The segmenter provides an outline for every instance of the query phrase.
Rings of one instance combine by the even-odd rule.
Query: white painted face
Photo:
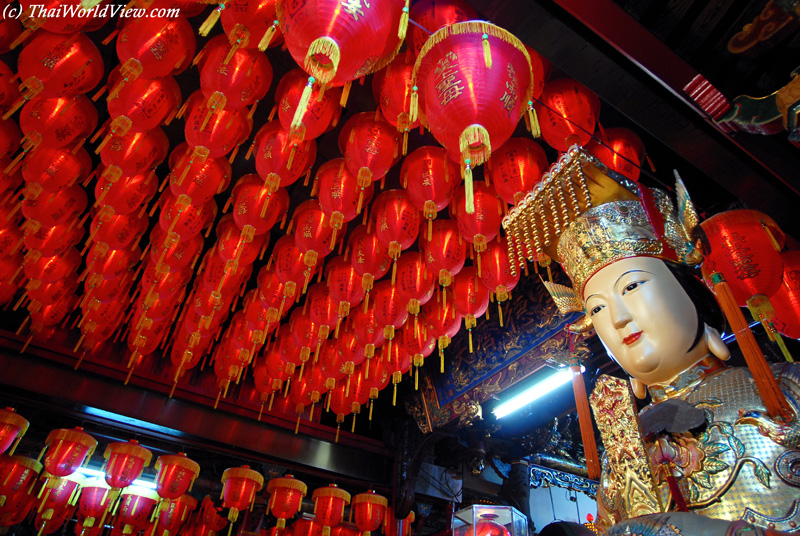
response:
[[[629,375],[646,385],[666,383],[705,357],[709,352],[706,335],[693,346],[697,335],[699,319],[695,305],[663,261],[650,257],[634,257],[621,260],[603,268],[590,278],[584,288],[585,307],[602,342],[609,353]]]

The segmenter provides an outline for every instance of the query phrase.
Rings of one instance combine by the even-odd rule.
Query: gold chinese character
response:
[[[361,0],[342,0],[340,3],[345,12],[351,15],[356,22],[359,16],[364,16],[364,13]],[[363,3],[365,8],[370,8],[370,4],[365,0]]]

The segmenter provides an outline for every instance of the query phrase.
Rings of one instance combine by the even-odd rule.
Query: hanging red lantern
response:
[[[334,300],[338,305],[338,316],[337,331],[341,320],[349,314],[351,308],[361,302],[365,295],[365,291],[361,283],[361,278],[349,262],[341,255],[330,260],[326,266],[326,275],[325,280],[332,296]]]
[[[532,190],[548,167],[547,157],[543,148],[536,142],[527,138],[516,137],[510,139],[497,150],[493,152],[493,156],[487,163],[485,172],[487,180],[491,182],[497,194],[508,204],[515,205],[520,201],[525,194]]]
[[[42,469],[42,464],[31,458],[22,456],[0,455],[0,504],[0,526],[8,526],[1,522],[3,517],[16,507],[24,505],[23,497],[29,495],[33,485]]]
[[[269,504],[269,511],[277,520],[277,528],[284,529],[286,521],[300,511],[303,499],[307,492],[307,486],[302,482],[298,480],[291,475],[286,475],[283,477],[271,479],[267,485],[267,491],[270,495]]]
[[[207,103],[203,103],[195,107],[187,117],[184,132],[187,143],[194,148],[193,153],[193,158],[201,160],[207,157],[216,158],[229,154],[248,138],[252,130],[253,120],[249,118],[246,110],[233,110],[215,109],[207,105]]]
[[[396,161],[400,149],[396,129],[377,112],[362,112],[351,117],[342,128],[339,135],[339,148],[344,157],[347,169],[357,178],[359,186],[366,188],[373,182],[383,178]]]
[[[778,291],[769,298],[775,311],[774,325],[778,332],[793,339],[800,339],[800,251],[792,250],[781,254],[783,269],[782,283]]]
[[[340,361],[337,346],[337,342],[333,340],[327,340],[322,343],[319,351],[317,367],[318,367],[325,387],[328,391],[335,389],[338,381],[342,379],[346,376],[343,369],[343,365]]]
[[[102,529],[105,524],[105,519],[117,497],[111,493],[111,489],[102,477],[87,478],[83,483],[77,509],[77,524],[80,528],[79,534],[89,532],[98,527]]]
[[[321,536],[322,530],[322,525],[313,517],[307,517],[303,515],[294,522],[290,528],[292,536]]]
[[[375,74],[373,78],[373,93],[383,116],[398,132],[403,134],[402,151],[403,156],[407,153],[408,132],[420,126],[419,118],[412,122],[410,113],[412,90],[412,79],[415,57],[409,47],[404,53],[400,54],[384,69]]]
[[[171,501],[166,506],[162,506],[158,511],[158,517],[157,526],[155,534],[159,536],[168,536],[172,534],[178,534],[181,528],[188,520],[189,516],[197,507],[198,500],[189,495],[183,495]]]
[[[285,187],[294,183],[303,175],[309,171],[316,158],[317,146],[315,139],[307,139],[303,141],[293,140],[288,131],[282,128],[278,120],[267,122],[256,134],[251,150],[255,149],[255,164],[257,172],[269,189],[274,190],[281,186]]]
[[[284,284],[284,295],[291,298],[299,295],[298,285],[305,286],[315,272],[317,266],[308,267],[303,262],[303,253],[295,243],[293,236],[284,236],[277,241],[273,249],[272,257],[274,264],[274,272],[279,281]]]
[[[355,372],[357,367],[364,361],[366,357],[357,337],[353,331],[346,331],[340,334],[336,344],[336,350],[338,354],[338,361],[341,363],[344,374],[348,377],[346,387],[346,395],[349,396],[349,389],[351,377]]]
[[[410,13],[410,19],[416,23],[409,26],[409,30],[406,39],[409,48],[413,50],[414,56],[418,56],[421,50],[431,34],[444,27],[460,22],[480,19],[476,11],[467,3],[461,0],[423,0],[413,4]]]
[[[467,248],[465,243],[458,231],[458,227],[455,221],[447,219],[440,219],[433,222],[430,234],[421,233],[419,243],[422,254],[429,270],[434,274],[438,274],[439,284],[447,288],[452,282],[452,277],[461,271],[466,260]]]
[[[34,525],[40,534],[50,534],[56,531],[74,512],[81,486],[85,478],[79,474],[71,474],[65,477],[49,477],[40,492],[41,500],[38,507]]]
[[[151,79],[179,74],[189,66],[196,50],[196,42],[193,29],[187,19],[179,17],[173,19],[150,17],[140,17],[127,20],[117,38],[116,49],[120,64],[121,81],[110,92],[108,97],[113,98],[122,85],[139,77]]]
[[[176,114],[182,99],[180,88],[174,78],[169,76],[158,78],[137,78],[129,82],[117,92],[113,98],[109,98],[107,104],[109,114],[112,118],[108,126],[109,136],[112,132],[121,136],[131,129],[139,132],[148,130],[171,120]],[[108,85],[115,85],[112,81],[119,74],[113,70]]]
[[[60,148],[76,142],[82,142],[97,128],[98,118],[97,110],[89,98],[84,95],[77,95],[57,98],[37,97],[29,101],[23,106],[19,119],[20,129],[24,135],[21,145],[24,150],[30,151],[39,147]]]
[[[441,300],[428,304],[423,310],[423,320],[427,328],[427,332],[436,339],[440,357],[440,372],[444,373],[444,349],[450,344],[451,340],[458,332],[461,325],[462,315],[456,311],[456,307],[451,297],[447,299],[448,289],[444,288],[442,292]]]
[[[91,157],[83,148],[54,148],[43,146],[36,150],[36,158],[26,158],[21,168],[21,174],[28,186],[25,193],[26,197],[35,192],[27,190],[40,189],[46,192],[54,192],[72,186],[78,181],[85,178],[93,168]],[[33,187],[34,183],[39,188]]]
[[[167,157],[169,146],[169,141],[164,132],[159,126],[144,132],[138,132],[130,131],[123,135],[112,135],[109,140],[100,150],[100,156],[103,163],[106,167],[106,172],[111,172],[111,166],[117,166],[121,171],[121,175],[136,175],[142,173],[148,173],[162,162]]]
[[[391,265],[391,257],[389,257],[387,247],[383,245],[374,232],[370,232],[367,226],[361,225],[354,229],[350,234],[348,245],[351,264],[356,273],[362,277],[362,287],[366,292],[372,289],[375,281],[384,276],[388,271]],[[365,304],[368,299],[365,297]]]
[[[384,355],[382,355],[382,360],[385,364],[388,373],[392,376],[393,391],[392,406],[396,405],[397,386],[402,380],[404,374],[410,370],[412,363],[412,357],[406,350],[402,340],[402,331],[398,333],[398,343],[393,345],[390,343],[389,347],[384,347]]]
[[[248,315],[248,321],[253,326],[259,326],[268,332],[277,327],[279,321],[288,311],[288,307],[286,307],[286,296],[284,285],[277,277],[273,269],[269,269],[265,266],[260,270],[257,282],[258,287],[257,298],[252,301],[253,305],[247,309],[252,309],[255,316]],[[263,312],[256,313],[256,308]]]
[[[333,251],[333,229],[330,225],[330,218],[325,214],[317,200],[311,199],[303,203],[295,209],[293,217],[295,228],[295,243],[303,254],[303,263],[309,267],[314,267],[326,256]]]
[[[15,412],[13,408],[8,407],[4,409],[0,409],[0,454],[5,454],[7,450],[9,456],[13,455],[17,445],[28,429],[29,423],[26,419]]]
[[[419,87],[419,105],[424,114],[433,135],[447,149],[449,156],[463,165],[468,212],[473,213],[471,169],[486,162],[492,153],[511,137],[530,97],[533,81],[530,59],[524,45],[510,33],[492,24],[481,22],[467,22],[450,25],[438,30],[419,54],[414,72],[414,85]],[[412,105],[412,118],[417,116]]]
[[[503,327],[503,316],[501,302],[510,299],[510,292],[515,288],[519,281],[520,275],[518,271],[511,272],[511,261],[508,257],[508,252],[506,244],[506,238],[499,236],[488,244],[487,250],[481,253],[482,270],[481,277],[484,284],[490,293],[494,294],[498,302],[498,306],[500,326]]]
[[[190,491],[195,480],[199,474],[200,468],[198,464],[187,457],[185,453],[180,453],[176,455],[164,455],[159,457],[156,461],[154,466],[157,472],[156,481],[156,490],[161,498],[171,500],[178,500],[185,494]]]
[[[260,491],[264,483],[264,479],[262,475],[246,465],[238,468],[230,468],[225,470],[222,475],[224,507],[229,508],[228,520],[232,523],[238,519],[239,511],[251,508],[254,502],[256,492]]]
[[[228,5],[221,12],[220,16],[224,31],[232,42],[235,37],[239,46],[247,48],[257,48],[262,51],[269,47],[279,46],[284,40],[281,32],[277,25],[276,0],[240,0],[234,4]]]
[[[97,441],[79,427],[72,429],[58,429],[50,432],[46,440],[47,453],[44,459],[44,466],[48,473],[57,477],[64,477],[70,475],[87,460],[91,457],[97,445]]]
[[[744,307],[754,297],[760,295],[771,296],[780,289],[783,266],[779,252],[782,246],[783,234],[773,220],[765,214],[752,210],[742,210],[725,211],[702,222],[701,226],[708,240],[704,245],[702,270],[706,278],[716,272],[722,273],[728,283],[739,306]]]
[[[111,215],[98,213],[97,217],[93,218],[90,227],[90,233],[89,240],[98,243],[106,243],[113,250],[128,248],[133,242],[138,240],[145,232],[149,224],[149,218],[140,212],[140,213],[129,215]]]
[[[36,35],[20,52],[17,64],[19,69],[19,78],[22,82],[20,90],[22,96],[6,114],[5,119],[27,101],[38,95],[48,98],[77,95],[88,92],[96,86],[102,78],[104,69],[101,54],[89,37],[82,33],[75,33],[71,35],[61,35],[39,30]]]
[[[383,524],[385,536],[410,536],[411,526],[415,520],[415,514],[412,510],[405,519],[397,519],[394,514],[394,511],[390,508],[386,508]]]
[[[395,334],[395,330],[403,326],[408,316],[408,312],[404,306],[398,287],[394,285],[388,280],[383,280],[376,283],[373,293],[374,315],[377,326],[382,327],[384,338],[389,341],[389,352],[391,353],[393,339]]]
[[[326,339],[329,335],[331,330],[338,326],[339,314],[339,304],[333,298],[326,283],[321,283],[323,282],[312,285],[308,292],[306,300],[310,321],[319,327],[318,335],[320,340]]]
[[[450,206],[451,216],[455,218],[458,225],[459,233],[466,241],[472,243],[474,250],[478,253],[485,251],[488,243],[498,235],[503,214],[504,202],[500,199],[492,188],[482,181],[474,183],[474,212],[470,213],[466,208],[466,197],[463,191],[457,192]],[[478,275],[481,274],[480,256],[478,256]]]
[[[277,12],[287,47],[295,60],[309,74],[327,86],[339,86],[380,69],[395,53],[405,35],[408,17],[402,17],[404,4],[401,0],[394,0],[373,4],[348,5],[343,9],[340,3],[327,0],[317,0],[298,6],[287,6]]]
[[[388,500],[384,497],[379,495],[372,490],[354,496],[352,500],[352,508],[354,512],[354,519],[357,526],[361,532],[361,536],[371,536],[370,533],[379,529],[383,520],[384,513],[388,505]]]
[[[391,375],[386,364],[386,361],[382,359],[372,359],[363,364],[364,370],[363,381],[360,389],[356,389],[356,396],[359,402],[366,403],[366,399],[370,401],[369,419],[371,422],[373,405],[372,402],[378,398],[380,392],[387,387],[391,379]],[[365,400],[363,397],[364,394],[368,394]]]
[[[308,315],[298,308],[293,311],[290,318],[289,325],[296,349],[300,348],[300,361],[304,363],[309,360],[312,350],[316,351],[320,344],[319,335],[319,326],[313,323]],[[301,377],[303,369],[301,365]]]
[[[22,204],[21,210],[25,218],[29,220],[34,220],[47,227],[52,227],[66,223],[75,215],[83,213],[86,209],[88,202],[86,194],[82,187],[78,185],[73,186],[47,195],[42,195],[34,199],[25,199]]]
[[[586,145],[586,150],[598,159],[611,170],[637,183],[641,170],[641,165],[645,155],[645,149],[642,140],[632,131],[626,128],[600,129]]]
[[[31,251],[26,255],[23,269],[26,277],[32,281],[38,281],[45,284],[52,283],[67,276],[76,271],[82,259],[79,252],[74,248],[70,248],[65,251],[57,255],[50,257],[43,257],[38,251]],[[0,439],[0,446],[2,442]]]
[[[136,486],[131,486],[121,492],[120,501],[117,507],[117,516],[115,522],[115,528],[120,529],[123,535],[132,534],[137,534],[147,528],[148,523],[152,512],[159,498],[158,494],[152,489]]]
[[[249,237],[250,233],[245,227],[252,227],[254,235],[261,235],[268,232],[288,210],[289,204],[289,195],[285,188],[279,188],[273,192],[268,189],[258,175],[254,174],[243,175],[237,182],[232,193],[233,203],[233,218],[237,226]]]
[[[352,412],[352,405],[355,400],[355,390],[347,394],[347,386],[342,384],[329,392],[328,397],[329,410],[336,414],[337,431],[334,442],[338,443],[340,426],[344,421],[346,416]],[[332,531],[333,533],[339,527],[335,527]]]
[[[600,101],[596,94],[578,82],[568,78],[564,78],[550,81],[546,84],[541,96],[533,105],[540,125],[542,137],[550,146],[562,153],[575,143],[586,145],[592,137],[600,110]]]
[[[147,449],[140,446],[136,440],[130,440],[126,442],[117,442],[109,444],[104,453],[104,457],[107,461],[105,467],[106,482],[113,488],[124,488],[131,485],[133,481],[140,477],[144,468],[150,464],[152,453]],[[149,352],[142,352],[144,356]]]
[[[330,225],[334,230],[332,241],[336,242],[336,233],[342,230],[347,222],[352,221],[361,211],[362,207],[366,205],[371,201],[374,189],[371,183],[366,187],[359,186],[358,181],[346,168],[344,159],[338,158],[327,162],[320,167],[315,178],[319,192],[319,202],[322,210],[329,217]]]
[[[426,146],[415,150],[404,159],[400,173],[402,185],[408,193],[414,206],[421,212],[428,221],[428,239],[431,238],[431,222],[437,217],[437,213],[447,207],[461,179],[458,167],[447,155],[446,151],[440,147]]]
[[[321,84],[317,81],[309,84],[308,75],[298,68],[287,72],[283,77],[276,90],[275,98],[279,120],[281,125],[286,131],[291,133],[293,140],[310,140],[318,137],[336,125],[341,114],[341,106],[339,102],[342,93],[340,88],[332,88],[323,92]],[[304,107],[300,106],[307,100]]]
[[[481,280],[475,267],[470,266],[465,268],[454,278],[453,287],[453,293],[457,312],[464,317],[466,327],[469,333],[469,349],[471,354],[473,350],[471,329],[476,326],[476,319],[484,314],[488,308],[489,300],[489,292]]]
[[[167,239],[172,239],[172,234],[185,239],[200,234],[203,228],[210,224],[216,216],[216,204],[212,199],[201,205],[189,204],[185,198],[176,197],[170,192],[165,192],[160,198],[161,209],[159,213],[159,227]],[[155,243],[158,237],[154,236],[152,242]]]
[[[228,47],[228,39],[224,34],[213,38],[206,46],[200,73],[200,84],[206,100],[206,106],[211,110],[237,110],[251,105],[265,97],[272,80],[272,68],[265,54],[257,49],[235,48]],[[223,43],[226,46],[213,46],[216,41]]]
[[[411,361],[415,368],[415,389],[418,389],[418,369],[424,365],[424,359],[430,355],[436,349],[437,343],[436,338],[421,325],[415,326],[408,326],[401,331],[400,338],[400,346],[402,346],[404,353],[411,357]]]
[[[276,343],[272,348],[266,352],[265,359],[266,371],[267,375],[271,380],[271,387],[273,391],[277,391],[281,389],[283,382],[287,380],[294,372],[295,367],[294,363],[289,363],[283,360],[280,349]]]
[[[414,206],[408,194],[403,190],[396,189],[383,192],[378,197],[373,208],[373,216],[375,220],[375,234],[382,245],[387,248],[389,256],[397,262],[401,252],[411,247],[415,242],[419,231],[420,213]],[[395,281],[395,274],[393,269],[392,283]]]
[[[230,164],[225,158],[214,158],[196,159],[192,158],[193,150],[186,143],[182,143],[170,154],[170,172],[169,179],[171,192],[177,197],[184,195],[189,197],[191,204],[202,205],[216,195],[227,189],[232,173]]]
[[[428,270],[423,254],[418,252],[405,252],[397,262],[397,279],[396,283],[401,301],[406,303],[406,310],[415,316],[419,314],[420,306],[426,304],[433,296],[436,282],[436,278],[433,271]]]
[[[341,522],[344,512],[344,507],[350,503],[350,494],[339,488],[335,484],[331,484],[323,488],[319,488],[314,491],[312,495],[312,499],[315,503],[314,512],[317,519],[322,525],[322,536],[329,536],[331,528],[337,525]]]
[[[375,308],[374,303],[367,308],[358,308],[350,314],[350,318],[353,331],[357,338],[359,346],[363,348],[364,353],[364,357],[368,359],[373,357],[375,349],[383,344],[385,340],[384,335],[384,325],[378,323],[375,317]]]
[[[203,237],[198,233],[182,239],[178,233],[173,232],[168,234],[164,232],[162,228],[158,227],[150,234],[150,260],[154,265],[156,271],[173,273],[184,270],[199,256],[203,246]]]

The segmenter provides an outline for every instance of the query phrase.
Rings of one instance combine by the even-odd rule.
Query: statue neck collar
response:
[[[708,355],[691,367],[680,374],[671,381],[664,384],[656,384],[647,386],[653,403],[657,403],[670,398],[678,398],[692,390],[709,376],[728,367],[721,360],[711,355]]]

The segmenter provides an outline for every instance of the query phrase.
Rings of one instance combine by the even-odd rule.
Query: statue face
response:
[[[621,260],[603,268],[590,278],[584,288],[585,307],[602,342],[608,352],[629,375],[648,385],[668,382],[709,354],[706,338],[702,336],[695,346],[699,319],[695,305],[663,261],[649,257],[635,257]]]

